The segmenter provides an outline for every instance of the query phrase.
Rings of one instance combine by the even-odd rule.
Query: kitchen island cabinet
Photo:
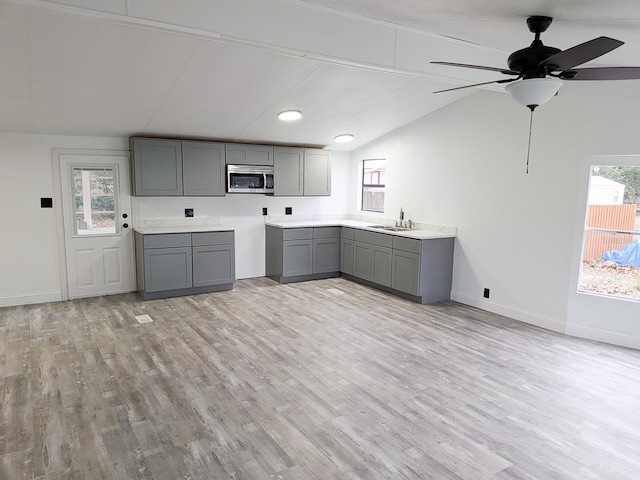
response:
[[[136,231],[135,236],[137,281],[138,289],[145,299],[155,299],[194,294],[231,290],[235,279],[235,252],[233,231],[146,234]]]

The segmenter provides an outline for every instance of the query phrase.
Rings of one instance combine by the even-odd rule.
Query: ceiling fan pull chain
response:
[[[529,136],[528,143],[528,147],[526,165],[526,174],[530,173],[529,172],[529,160],[530,156],[531,142],[532,126],[534,109],[532,107],[530,114]]]

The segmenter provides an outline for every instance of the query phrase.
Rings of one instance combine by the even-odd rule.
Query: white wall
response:
[[[576,234],[584,218],[585,198],[581,198],[580,172],[586,156],[596,154],[640,154],[640,136],[636,134],[637,113],[640,109],[637,82],[574,82],[563,87],[558,96],[535,112],[529,175],[525,174],[529,112],[502,93],[482,91],[422,119],[354,152],[351,157],[354,164],[366,158],[387,158],[386,216],[395,217],[402,206],[416,221],[456,226],[458,230],[455,254],[452,298],[456,300],[554,330],[587,336],[585,331],[574,326],[588,326],[589,337],[640,347],[640,303],[612,301],[625,306],[607,316],[609,299],[575,294],[580,243]],[[487,300],[482,297],[484,287],[491,288],[491,298]],[[577,308],[586,303],[590,308]]]
[[[33,135],[0,133],[0,216],[3,225],[0,245],[2,254],[0,270],[0,306],[25,304],[61,300],[61,286],[57,234],[57,221],[55,209],[40,209],[40,197],[54,197],[54,207],[57,203],[53,180],[52,148],[104,149],[128,150],[126,139]]]
[[[128,140],[123,138],[108,138],[12,134],[0,133],[0,217],[3,223],[0,245],[2,253],[0,272],[0,306],[16,305],[60,300],[62,296],[61,275],[57,230],[58,220],[55,209],[40,209],[40,197],[54,197],[54,206],[59,203],[54,190],[52,148],[128,150]],[[269,197],[261,195],[240,196],[232,195],[221,198],[188,197],[176,198],[133,198],[134,214],[146,218],[169,218],[184,217],[184,208],[193,206],[197,217],[212,216],[220,218],[221,222],[236,228],[236,256],[237,278],[264,276],[264,233],[262,207],[267,207],[271,215],[284,215],[285,206],[292,206],[294,214],[313,214],[346,213],[348,205],[350,170],[349,153],[335,151],[333,155],[332,197]]]

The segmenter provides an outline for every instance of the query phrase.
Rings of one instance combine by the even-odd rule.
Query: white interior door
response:
[[[125,155],[59,154],[60,182],[62,205],[68,298],[75,298],[122,293],[136,290],[135,273],[134,246],[132,227],[129,173],[129,158]]]

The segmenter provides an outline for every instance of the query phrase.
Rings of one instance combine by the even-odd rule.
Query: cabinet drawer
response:
[[[313,238],[313,228],[291,228],[287,229],[283,229],[283,240],[305,240]]]
[[[341,227],[315,227],[313,230],[313,238],[340,238],[341,234]]]
[[[144,235],[144,243],[143,245],[144,249],[157,248],[186,247],[191,247],[191,233],[182,233],[180,234],[160,234]]]
[[[355,229],[348,227],[342,227],[341,232],[341,236],[344,240],[345,239],[353,240],[355,235]]]
[[[420,240],[402,237],[394,236],[393,239],[393,248],[399,250],[420,254],[421,252],[422,241]]]
[[[234,243],[234,231],[222,231],[218,232],[208,232],[192,233],[192,244],[194,247],[199,246],[226,245],[230,245]]]
[[[392,247],[393,241],[393,236],[386,234],[361,230],[355,230],[355,240],[361,242],[382,246],[388,247]]]

